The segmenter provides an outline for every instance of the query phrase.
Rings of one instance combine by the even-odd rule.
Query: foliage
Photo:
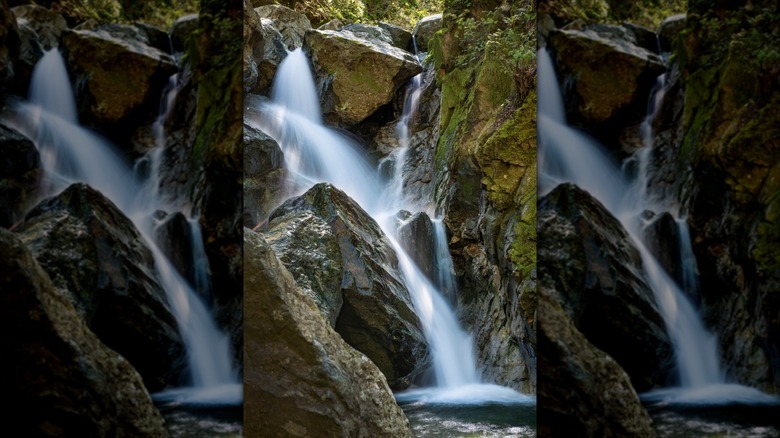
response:
[[[132,0],[59,0],[51,3],[50,8],[63,14],[71,25],[75,25],[92,18],[100,23],[131,23],[139,21],[158,26],[167,30],[177,18],[198,11],[198,0],[160,0],[145,2],[140,2]]]
[[[655,29],[659,26],[662,20],[670,16],[686,12],[687,0],[643,0],[630,2],[622,0],[542,0],[539,6],[539,13],[551,15],[560,26],[575,20],[582,20],[588,23],[610,23],[619,24],[625,22],[629,22]]]
[[[375,24],[379,22],[385,22],[397,25],[411,30],[419,20],[427,16],[442,12],[443,6],[443,0],[402,0],[398,1],[386,0],[306,0],[300,1],[278,0],[270,3],[278,3],[296,10],[306,15],[315,27],[334,19],[338,19],[344,24],[356,23]]]

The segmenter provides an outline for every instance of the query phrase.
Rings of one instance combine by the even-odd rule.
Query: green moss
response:
[[[521,278],[529,278],[532,272],[536,267],[537,260],[536,258],[537,250],[536,243],[537,239],[536,222],[536,202],[537,198],[535,192],[531,192],[528,197],[524,200],[521,214],[521,218],[514,226],[513,232],[514,236],[509,253],[509,258]]]

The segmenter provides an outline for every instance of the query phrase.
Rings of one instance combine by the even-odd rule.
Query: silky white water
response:
[[[538,52],[538,126],[540,174],[539,179],[539,191],[543,196],[560,183],[570,182],[587,191],[604,205],[622,224],[640,253],[646,279],[654,294],[673,346],[681,384],[680,388],[662,391],[648,397],[662,396],[665,401],[684,403],[700,403],[705,399],[710,403],[744,402],[749,399],[757,403],[773,398],[752,388],[726,383],[724,374],[719,365],[719,356],[716,337],[707,331],[694,307],[678,285],[665,271],[647,248],[643,240],[644,214],[648,210],[658,214],[668,211],[676,216],[672,203],[665,200],[652,200],[647,190],[647,172],[652,143],[652,122],[661,107],[663,88],[659,87],[652,97],[648,118],[642,126],[645,146],[629,159],[637,170],[637,175],[632,177],[621,171],[621,164],[613,160],[594,139],[567,125],[564,114],[562,96],[552,61],[548,53],[543,49]],[[697,287],[695,259],[689,241],[681,243],[684,282],[687,288]],[[678,218],[680,238],[690,238],[683,218]]]
[[[372,166],[358,145],[339,133],[322,125],[319,103],[307,57],[298,49],[289,54],[280,66],[274,81],[272,102],[261,104],[258,110],[261,115],[248,121],[278,141],[283,151],[287,169],[294,176],[297,194],[320,182],[328,182],[345,192],[376,220],[392,244],[398,256],[400,270],[432,352],[438,395],[435,399],[442,403],[469,403],[469,399],[490,400],[497,402],[526,402],[532,399],[507,388],[481,384],[471,338],[461,327],[453,310],[441,294],[398,243],[396,214],[402,209],[414,212],[415,208],[404,201],[403,184],[403,166],[408,146],[409,122],[413,119],[421,89],[421,77],[415,78],[407,93],[406,104],[397,130],[401,147],[391,156],[393,172],[388,182],[384,185],[379,171]],[[420,392],[406,391],[403,396],[418,399],[431,399],[431,388]]]
[[[33,140],[41,154],[46,195],[54,195],[75,182],[84,182],[110,199],[135,225],[151,250],[161,286],[165,290],[172,313],[176,320],[185,345],[193,387],[176,390],[176,400],[208,403],[240,403],[242,395],[236,372],[233,368],[228,337],[217,328],[207,308],[162,252],[153,238],[156,223],[152,216],[159,209],[165,210],[171,206],[159,199],[159,164],[149,166],[153,169],[144,179],[137,175],[109,141],[78,125],[75,103],[64,62],[59,52],[55,49],[46,53],[35,68],[30,88],[30,102],[16,104],[8,121],[21,132]],[[161,151],[160,144],[142,159],[154,163],[159,163]],[[167,117],[173,98],[166,92],[161,118]],[[200,239],[200,227],[192,220],[193,228]],[[195,268],[208,269],[201,259]],[[164,126],[164,120],[158,120],[155,125]],[[207,273],[195,274],[202,279]],[[162,394],[161,397],[171,399],[170,395]],[[176,92],[175,87],[168,92]]]

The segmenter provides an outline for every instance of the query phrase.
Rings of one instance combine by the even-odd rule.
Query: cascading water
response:
[[[644,213],[649,210],[657,214],[668,210],[672,204],[664,200],[652,200],[647,190],[648,162],[652,146],[652,124],[663,98],[663,86],[657,87],[657,92],[653,94],[648,116],[642,126],[645,146],[626,161],[636,169],[634,178],[629,176],[607,155],[596,141],[566,124],[562,98],[552,60],[547,52],[543,49],[538,52],[538,127],[540,172],[539,181],[540,194],[546,193],[562,182],[570,182],[587,191],[604,205],[622,224],[640,253],[646,279],[653,292],[673,345],[682,388],[658,391],[646,395],[647,399],[660,399],[680,403],[715,403],[741,401],[754,403],[771,402],[773,398],[752,388],[725,383],[724,373],[720,369],[716,338],[706,330],[694,307],[678,285],[664,270],[648,249],[643,239]],[[697,271],[689,240],[681,243],[684,273],[683,282],[694,288]],[[690,236],[683,219],[678,218],[681,240]]]
[[[273,86],[273,98],[271,103],[263,103],[258,109],[261,116],[249,121],[278,141],[283,150],[288,171],[295,176],[299,192],[308,188],[317,182],[328,182],[344,191],[377,221],[391,242],[398,256],[400,269],[432,351],[434,367],[438,390],[398,394],[399,402],[405,395],[415,399],[425,398],[441,403],[469,404],[489,401],[515,403],[533,400],[508,388],[495,385],[480,384],[471,337],[461,328],[451,307],[398,243],[396,214],[401,209],[416,210],[404,202],[403,183],[403,166],[409,141],[408,136],[409,123],[413,116],[421,90],[421,77],[416,77],[408,91],[403,115],[398,127],[401,148],[392,156],[394,171],[389,183],[383,186],[379,171],[371,167],[357,145],[321,124],[319,102],[307,57],[299,48],[289,54],[279,67]]]
[[[159,165],[153,165],[144,179],[139,178],[108,141],[79,126],[73,95],[64,62],[59,52],[55,49],[44,54],[33,74],[29,103],[17,102],[8,121],[20,131],[32,139],[41,153],[46,194],[56,194],[74,182],[84,182],[105,195],[134,223],[153,254],[156,270],[185,344],[193,386],[161,394],[161,398],[175,398],[184,402],[230,404],[241,403],[241,386],[232,365],[228,338],[219,331],[206,307],[154,242],[155,211],[170,207],[161,201],[157,190]],[[161,151],[160,144],[141,160],[158,164]],[[167,93],[161,117],[167,117],[173,97]],[[154,125],[164,126],[164,119]],[[207,269],[201,261],[199,268]],[[160,127],[159,136],[165,135]],[[196,233],[200,239],[199,226]]]

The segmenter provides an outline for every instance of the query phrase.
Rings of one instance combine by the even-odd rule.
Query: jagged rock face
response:
[[[77,104],[81,118],[90,123],[106,128],[121,122],[125,123],[153,118],[157,113],[160,95],[169,78],[177,69],[172,58],[163,52],[132,40],[121,40],[104,31],[80,31],[68,30],[63,32],[61,46],[68,64],[72,82],[76,85]]]
[[[330,319],[337,304],[336,291],[326,290],[326,286],[338,286],[343,300],[336,321],[335,328],[348,344],[365,354],[378,366],[393,389],[405,389],[416,376],[428,368],[430,359],[428,348],[418,317],[414,312],[409,294],[402,282],[396,254],[390,242],[373,219],[344,193],[328,184],[322,183],[315,186],[303,195],[286,201],[270,215],[267,229],[275,244],[292,263],[301,263],[307,247],[312,247],[313,254],[336,255],[333,246],[334,240],[337,245],[342,268],[340,281],[336,281],[324,272],[318,277],[293,267],[294,273],[301,283],[311,288],[321,297],[319,301],[328,305],[321,310]],[[297,232],[300,239],[281,238],[283,228],[285,233]],[[319,220],[311,220],[312,214]]]
[[[677,224],[673,216],[667,212],[655,217],[649,219],[643,230],[643,238],[646,243],[647,248],[671,278],[675,280],[678,285],[682,285],[683,279],[682,269],[683,265],[682,256],[680,248],[681,238]]]
[[[700,274],[704,320],[718,335],[723,363],[728,379],[775,393],[780,393],[780,271],[780,217],[777,213],[780,209],[780,146],[777,121],[780,117],[780,84],[776,73],[780,65],[776,59],[757,60],[754,54],[775,50],[779,31],[773,24],[774,5],[759,4],[749,7],[743,2],[734,2],[719,9],[716,22],[714,13],[701,2],[690,3],[685,29],[676,50],[685,91],[684,134],[680,151],[681,168],[691,169],[683,188],[682,204],[686,206]],[[725,24],[715,28],[714,22]]]
[[[252,7],[248,0],[244,1],[243,51],[244,91],[268,96],[278,66],[287,55],[287,50],[281,33],[274,27],[273,22],[267,18],[260,18]]]
[[[398,229],[398,238],[400,244],[428,279],[435,282],[435,256],[433,244],[434,240],[434,228],[429,216],[423,212],[418,212],[403,222]]]
[[[342,32],[346,31],[350,32],[357,37],[368,40],[379,40],[389,44],[395,46],[393,39],[389,32],[382,27],[357,23],[353,23],[338,29]],[[400,49],[406,50],[406,48],[404,47]]]
[[[312,299],[299,290],[291,274],[286,270],[262,235],[245,229],[245,275],[244,279],[246,319],[246,367],[244,396],[245,416],[250,419],[244,426],[244,432],[248,437],[263,436],[345,436],[366,437],[387,436],[412,437],[408,422],[394,400],[387,383],[377,367],[365,356],[348,345],[319,314]]]
[[[674,365],[672,346],[665,330],[664,322],[658,311],[654,296],[643,277],[640,254],[618,221],[599,203],[585,192],[570,183],[558,187],[540,200],[538,216],[539,256],[539,285],[555,292],[573,324],[593,345],[611,356],[627,373],[637,391],[645,391],[664,384]]]
[[[573,124],[592,127],[607,123],[637,119],[644,115],[648,95],[656,77],[666,70],[661,57],[636,45],[636,41],[632,36],[620,35],[616,32],[601,32],[597,29],[588,28],[582,31],[576,30],[557,30],[550,32],[547,46],[557,63],[560,82],[570,85],[564,98],[567,108],[567,114]]]
[[[160,413],[154,406],[138,374],[124,358],[107,347],[88,329],[71,303],[54,285],[19,238],[0,228],[0,287],[4,292],[0,297],[0,326],[6,334],[0,342],[4,355],[0,369],[3,405],[7,415],[4,427],[14,436],[70,437],[167,437]]]
[[[442,27],[442,14],[436,14],[431,16],[424,18],[416,24],[414,31],[412,32],[415,40],[418,52],[428,52],[429,43],[434,36]]]
[[[174,52],[184,52],[187,46],[187,42],[192,34],[198,29],[199,23],[199,14],[189,14],[178,19],[174,22],[170,31],[170,38],[172,47]]]
[[[371,116],[375,111],[392,100],[399,88],[406,84],[413,76],[421,72],[421,68],[412,54],[397,48],[380,39],[366,40],[350,32],[310,30],[305,34],[304,49],[309,55],[313,65],[324,118],[326,122],[344,127],[351,127]]]
[[[160,249],[183,279],[187,279],[190,285],[194,285],[194,281],[195,275],[194,271],[196,266],[193,254],[193,249],[192,245],[193,235],[191,227],[186,217],[182,213],[178,212],[171,214],[167,214],[164,212],[157,212],[156,217],[157,222],[154,231],[154,239]]]
[[[39,261],[61,295],[68,298],[78,314],[92,331],[109,347],[123,355],[138,370],[149,390],[160,390],[170,383],[175,383],[186,364],[185,349],[165,294],[158,282],[151,252],[131,222],[108,200],[98,192],[83,184],[75,184],[56,197],[47,199],[30,211],[17,232]]]
[[[266,5],[255,8],[258,17],[270,19],[283,37],[283,41],[289,51],[302,47],[305,33],[312,28],[310,21],[306,16],[282,5]]]
[[[12,82],[15,76],[14,61],[19,53],[20,37],[18,28],[15,17],[9,8],[6,0],[0,0],[0,91],[4,91]]]
[[[37,35],[37,40],[45,50],[49,50],[58,46],[60,37],[63,31],[68,28],[66,20],[62,15],[58,13],[37,5],[31,4],[27,5],[17,6],[11,9],[16,18],[19,25],[28,25],[34,30]]]
[[[377,25],[384,30],[390,35],[392,44],[397,48],[409,51],[413,50],[411,41],[412,39],[412,34],[405,29],[399,26],[383,22],[381,22]]]
[[[39,153],[32,142],[17,131],[0,124],[0,148],[3,152],[3,159],[0,163],[0,227],[9,228],[18,221],[35,200],[38,190],[38,184],[41,173]]]
[[[245,123],[244,128],[244,226],[253,227],[268,218],[269,214],[283,200],[285,177],[284,156],[277,142],[267,135],[252,125]]]
[[[541,408],[538,415],[538,435],[547,437],[574,436],[628,437],[654,437],[655,433],[650,417],[641,404],[627,374],[610,356],[591,344],[570,319],[561,304],[563,300],[557,292],[540,283],[538,308],[540,320],[538,327],[539,376],[537,402]],[[546,263],[541,261],[540,268]]]

